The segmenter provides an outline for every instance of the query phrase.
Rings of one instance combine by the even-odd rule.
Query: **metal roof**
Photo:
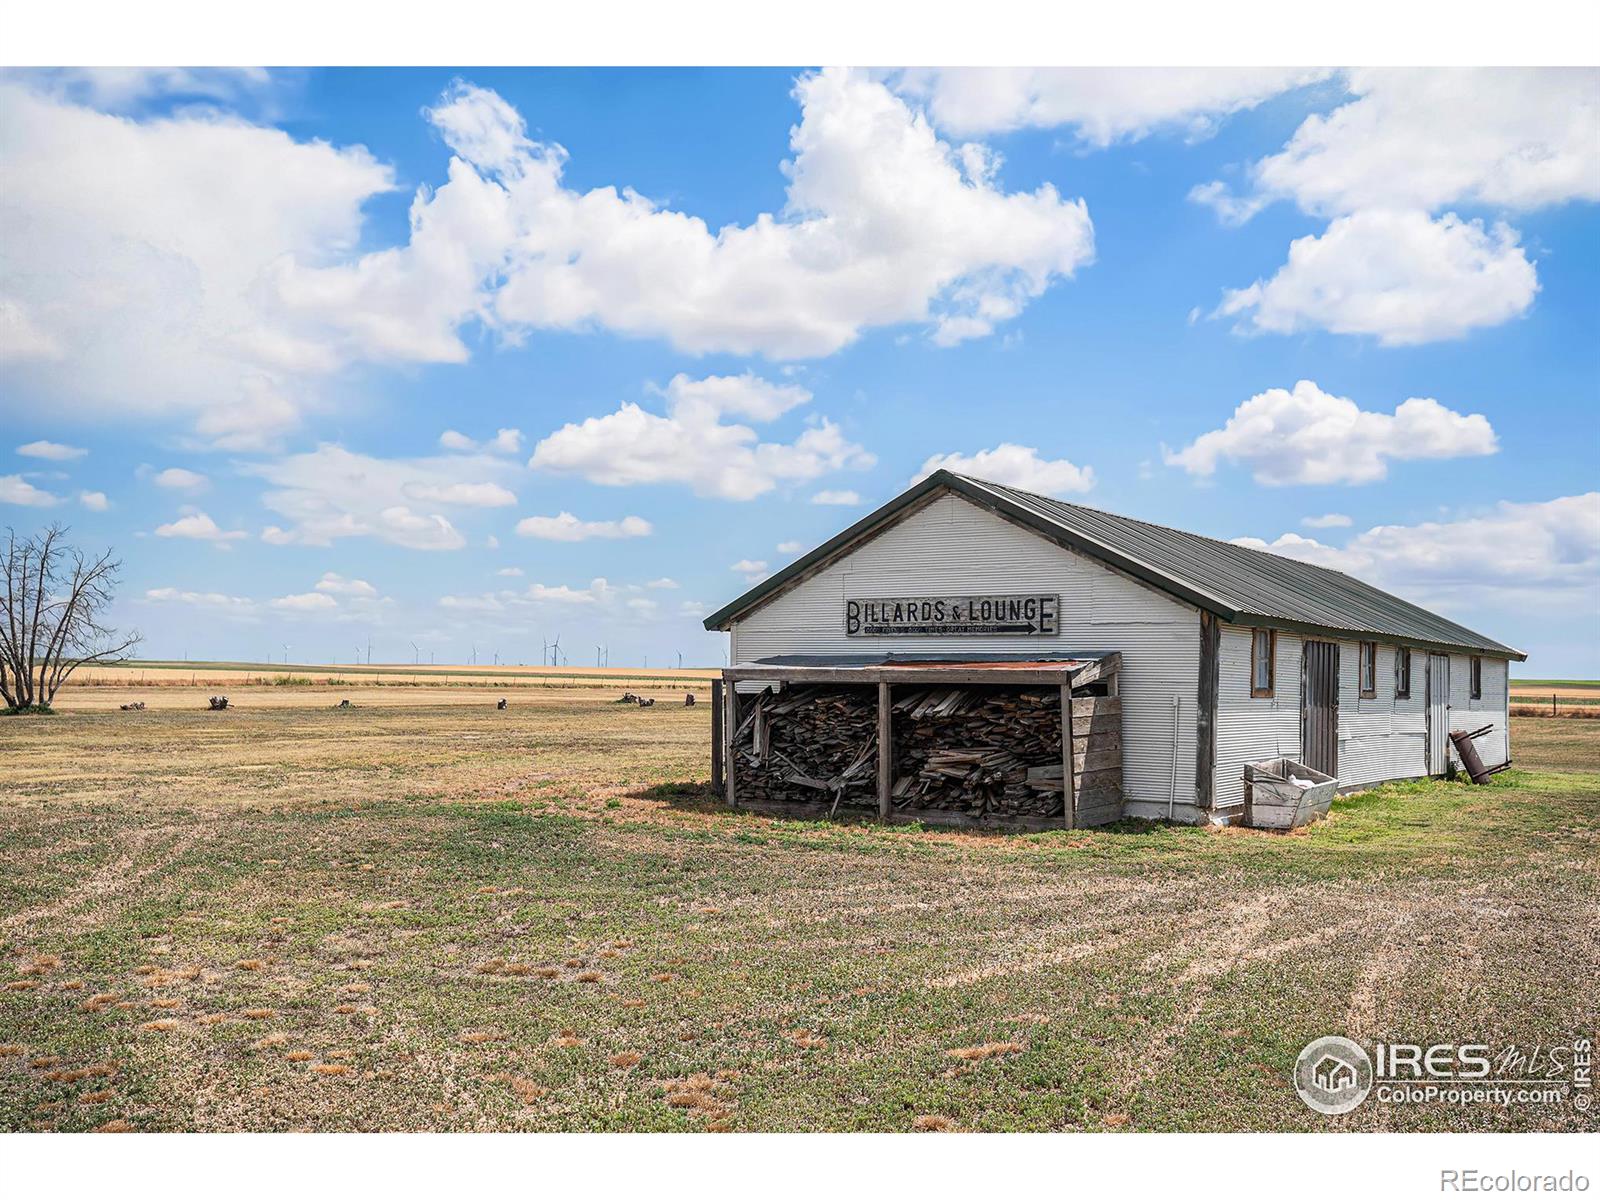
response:
[[[851,667],[900,665],[1005,667],[1011,665],[1040,665],[1049,666],[1102,660],[1117,652],[1096,650],[1077,652],[1030,652],[1013,654],[984,652],[967,653],[913,652],[870,652],[858,654],[790,654],[770,656],[735,665],[744,666]]]
[[[954,492],[1053,541],[1100,560],[1178,598],[1235,623],[1256,623],[1303,632],[1371,638],[1422,647],[1487,653],[1523,661],[1525,654],[1337,570],[940,470],[705,619],[706,629],[725,629],[733,620],[892,525],[909,510],[943,490]]]

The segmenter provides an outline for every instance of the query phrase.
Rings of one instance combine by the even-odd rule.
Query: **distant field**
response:
[[[0,718],[0,1130],[914,1130],[1577,1129],[1586,1122],[1568,1106],[1367,1106],[1331,1120],[1307,1111],[1287,1082],[1296,1055],[1313,1036],[1553,1044],[1600,1025],[1599,721],[1515,720],[1516,769],[1482,787],[1434,782],[1393,785],[1335,801],[1332,819],[1296,836],[1154,826],[1010,836],[781,821],[726,811],[708,791],[709,705],[620,706],[610,682],[594,688],[530,688],[493,707],[502,687],[363,687],[348,692],[296,687],[244,689],[228,712],[205,712],[206,688],[72,688],[56,717]]]
[[[68,688],[114,688],[188,686],[244,687],[249,686],[323,686],[348,689],[353,686],[406,686],[455,687],[485,685],[497,688],[616,686],[619,690],[692,689],[703,691],[719,673],[716,668],[662,669],[456,665],[354,664],[348,665],[178,661],[138,661],[112,667],[82,668],[69,679]]]
[[[1565,680],[1553,679],[1549,680],[1533,679],[1528,680],[1516,679],[1511,681],[1510,686],[1513,692],[1522,689],[1537,689],[1549,694],[1552,688],[1559,693],[1565,689],[1574,689],[1590,691],[1600,691],[1600,681],[1578,680]]]

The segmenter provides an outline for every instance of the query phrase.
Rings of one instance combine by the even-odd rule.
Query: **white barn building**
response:
[[[1447,767],[1450,730],[1494,727],[1475,744],[1487,765],[1509,760],[1508,664],[1524,654],[1337,571],[940,470],[707,618],[705,627],[731,635],[729,682],[746,694],[797,672],[836,665],[843,673],[874,663],[1044,664],[1120,655],[1113,689],[1120,700],[1120,810],[1097,810],[1095,821],[1130,815],[1197,823],[1234,821],[1243,808],[1245,764],[1286,755],[1337,778],[1344,792],[1382,781],[1441,774]],[[742,715],[732,685],[719,747],[732,762],[732,737]],[[941,600],[966,611],[953,621]],[[973,619],[980,598],[991,621]]]

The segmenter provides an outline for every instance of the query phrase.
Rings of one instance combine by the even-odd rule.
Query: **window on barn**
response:
[[[1252,645],[1251,696],[1259,698],[1273,696],[1275,681],[1275,652],[1276,634],[1274,630],[1253,629]]]
[[[1477,700],[1482,698],[1482,658],[1474,655],[1470,661],[1470,699]]]
[[[1359,672],[1359,689],[1361,698],[1374,698],[1376,694],[1376,642],[1361,642],[1360,647]]]
[[[1409,699],[1411,694],[1411,653],[1407,648],[1397,647],[1395,661],[1395,699]]]

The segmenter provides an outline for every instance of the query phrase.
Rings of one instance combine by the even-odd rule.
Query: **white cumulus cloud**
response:
[[[912,480],[913,484],[940,469],[991,481],[1031,492],[1055,496],[1087,492],[1094,486],[1095,478],[1092,467],[1080,467],[1066,459],[1051,460],[1041,457],[1036,448],[1003,443],[993,449],[980,451],[971,455],[952,453],[930,456]]]
[[[0,243],[0,346],[12,373],[2,405],[70,402],[75,412],[189,423],[202,442],[236,451],[267,448],[337,394],[329,381],[352,364],[460,363],[471,357],[462,330],[476,323],[514,344],[533,330],[602,330],[666,340],[679,350],[798,357],[830,355],[875,327],[917,324],[945,342],[987,334],[1093,258],[1093,229],[1086,207],[1044,183],[1030,191],[1005,191],[997,158],[978,145],[953,146],[881,82],[856,71],[828,70],[799,77],[783,208],[712,230],[701,217],[670,209],[623,185],[577,190],[565,181],[566,150],[530,139],[522,115],[494,92],[457,82],[424,115],[451,152],[444,183],[413,194],[407,240],[367,250],[363,206],[396,188],[395,172],[362,147],[308,141],[209,106],[146,119],[97,111],[106,96],[92,88],[51,88],[32,75],[0,82],[0,154],[11,168],[0,208],[5,227],[28,232]],[[499,439],[478,449],[514,453]]]
[[[79,459],[89,454],[86,449],[65,444],[43,440],[39,440],[15,447],[18,455],[54,461],[69,461]]]
[[[375,598],[378,594],[377,589],[369,582],[361,579],[347,578],[335,572],[326,572],[315,586],[314,590],[325,593],[365,599]]]
[[[654,531],[651,523],[637,516],[627,516],[620,520],[604,521],[583,521],[571,513],[564,511],[555,516],[535,516],[522,519],[516,524],[516,533],[522,536],[564,542],[578,542],[593,539],[616,539],[646,537]]]
[[[1306,527],[1318,529],[1339,528],[1345,528],[1353,525],[1353,519],[1346,514],[1336,513],[1329,513],[1302,518],[1301,524]]]
[[[210,486],[210,480],[206,475],[183,468],[173,467],[162,470],[151,478],[155,485],[166,489],[196,492],[204,490]]]
[[[402,492],[410,499],[424,502],[465,507],[503,507],[515,505],[517,501],[515,494],[500,485],[489,483],[473,483],[465,482],[443,483],[414,482],[403,485]]]
[[[360,242],[363,204],[393,187],[393,172],[359,147],[341,149],[207,110],[143,120],[110,115],[13,79],[0,85],[0,156],[8,165],[0,222],[27,235],[0,240],[7,345],[25,351],[8,362],[7,401],[25,406],[52,399],[86,416],[111,414],[194,421],[207,440],[232,448],[254,447],[295,425],[301,408],[315,399],[313,384],[353,355],[346,336],[288,311],[272,278],[288,264],[325,265],[346,258]]]
[[[79,503],[85,508],[91,511],[101,512],[109,510],[110,505],[109,500],[105,493],[97,491],[82,490],[78,494]]]
[[[196,592],[170,587],[147,589],[143,596],[146,601],[154,603],[177,603],[238,616],[245,616],[255,612],[257,605],[252,599],[214,592]]]
[[[1326,115],[1308,116],[1281,152],[1260,160],[1249,169],[1253,185],[1264,196],[1290,198],[1306,212],[1330,216],[1371,208],[1413,208],[1431,211],[1454,204],[1471,204],[1515,210],[1530,210],[1571,200],[1600,200],[1600,72],[1590,68],[1442,68],[1353,70],[1346,76],[1354,99]]]
[[[447,430],[440,435],[439,443],[442,448],[459,452],[482,451],[494,453],[515,454],[520,453],[523,445],[523,435],[518,428],[501,428],[493,438],[477,441],[456,430]]]
[[[1274,388],[1243,401],[1221,429],[1209,431],[1178,451],[1164,450],[1164,461],[1203,478],[1213,475],[1223,459],[1248,467],[1257,483],[1273,486],[1296,484],[1366,484],[1386,478],[1390,461],[1452,458],[1487,455],[1497,452],[1496,436],[1488,420],[1480,414],[1461,415],[1430,398],[1410,398],[1398,405],[1392,414],[1363,410],[1350,399],[1329,394],[1307,379],[1290,389]]]
[[[1332,219],[1325,233],[1293,242],[1288,263],[1272,279],[1228,292],[1218,314],[1248,313],[1251,328],[1283,334],[1309,328],[1376,337],[1385,345],[1403,345],[1454,338],[1480,327],[1503,323],[1526,312],[1538,290],[1536,271],[1510,226],[1463,220],[1451,209],[1468,206],[1520,213],[1567,202],[1600,200],[1600,72],[1591,68],[1381,69],[1347,71],[1343,77],[1351,99],[1328,113],[1308,116],[1282,150],[1250,165],[1247,189],[1238,196],[1217,180],[1194,187],[1190,199],[1214,207],[1225,223],[1240,224],[1277,199],[1287,199],[1307,213]]]
[[[245,530],[223,530],[207,513],[200,511],[191,511],[170,523],[159,525],[154,532],[158,537],[197,540],[221,544],[249,537]]]
[[[20,475],[14,474],[0,476],[0,503],[14,504],[29,507],[48,507],[62,502],[60,497],[43,489],[38,488]]]
[[[370,537],[411,549],[452,550],[466,545],[466,538],[445,514],[430,510],[435,506],[474,509],[515,504],[515,495],[494,480],[509,477],[515,468],[503,458],[478,454],[455,454],[417,459],[384,459],[357,453],[326,442],[313,451],[241,466],[241,472],[264,479],[271,487],[261,498],[267,508],[292,522],[291,528],[271,527],[262,534],[268,543],[326,546],[345,537]]]
[[[1502,222],[1486,229],[1480,220],[1464,221],[1452,213],[1436,220],[1419,211],[1368,210],[1337,219],[1322,234],[1293,240],[1286,264],[1272,277],[1226,293],[1216,315],[1241,317],[1245,327],[1259,332],[1290,333],[1311,329],[1376,337],[1383,345],[1408,345],[1458,338],[1478,328],[1500,324],[1527,311],[1539,289],[1536,272],[1519,243],[1516,232]]]
[[[762,442],[750,426],[723,420],[732,414],[766,422],[811,400],[809,391],[792,385],[776,385],[752,375],[694,380],[678,374],[661,391],[668,411],[662,416],[629,401],[610,414],[563,426],[537,444],[528,466],[555,474],[575,475],[594,483],[613,486],[660,483],[684,484],[700,495],[747,501],[785,482],[805,482],[837,469],[870,467],[876,460],[860,446],[847,440],[837,425],[824,418],[816,419],[791,442]]]
[[[1501,502],[1482,513],[1411,525],[1379,525],[1355,535],[1341,548],[1288,532],[1270,543],[1258,538],[1237,538],[1235,542],[1340,570],[1416,602],[1448,612],[1474,604],[1533,605],[1540,611],[1600,612],[1600,493],[1594,492],[1539,502]],[[1473,549],[1493,546],[1494,553],[1473,553]]]
[[[1254,107],[1282,92],[1326,78],[1332,72],[1322,69],[1255,67],[1233,68],[1193,67],[966,67],[900,70],[889,78],[897,90],[924,103],[938,128],[959,136],[1002,133],[1026,127],[1047,128],[1070,126],[1084,142],[1099,148],[1171,128],[1191,139],[1208,136],[1225,116]]]
[[[853,490],[825,489],[812,494],[811,503],[826,506],[851,506],[861,504],[861,498],[859,493]]]

